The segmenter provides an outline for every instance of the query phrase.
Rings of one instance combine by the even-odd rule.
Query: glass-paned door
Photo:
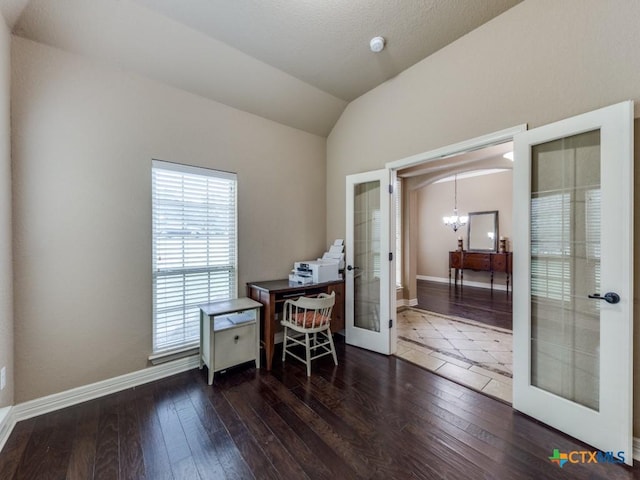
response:
[[[390,331],[393,324],[393,316],[391,312],[391,297],[390,279],[394,263],[391,258],[390,241],[391,221],[390,210],[391,196],[389,190],[390,173],[386,170],[347,176],[346,294],[346,341],[350,344],[387,354],[391,353]]]
[[[514,407],[596,447],[630,463],[632,459],[631,438],[632,416],[632,229],[633,225],[632,122],[633,104],[623,103],[522,133],[515,137],[514,194]]]

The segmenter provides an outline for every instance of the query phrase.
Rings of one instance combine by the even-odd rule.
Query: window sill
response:
[[[177,349],[169,350],[153,354],[148,357],[148,360],[154,365],[158,365],[164,363],[198,354],[199,352],[199,344],[194,344],[183,347]]]

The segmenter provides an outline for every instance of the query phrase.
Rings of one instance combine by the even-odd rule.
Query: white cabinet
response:
[[[259,324],[261,303],[248,298],[237,299],[215,302],[200,306],[200,370],[205,364],[208,368],[208,384],[212,386],[214,373],[239,364],[255,360],[256,368],[260,368],[260,345]]]

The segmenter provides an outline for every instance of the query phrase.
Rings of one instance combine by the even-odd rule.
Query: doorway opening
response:
[[[513,144],[510,140],[496,144],[482,145],[457,154],[445,156],[397,170],[396,174],[402,183],[402,267],[402,298],[398,300],[396,355],[442,376],[508,403],[512,401],[513,343],[512,338],[511,253],[512,163]],[[478,236],[468,223],[454,229],[443,223],[443,216],[449,215],[456,206],[460,216],[483,212],[496,212],[495,229],[481,234],[489,237],[489,248],[479,248],[468,243]],[[450,268],[452,255],[471,257],[471,252],[483,261],[488,260],[486,268],[476,265],[460,270]],[[495,272],[491,269],[492,256],[500,253],[508,262],[508,266]]]

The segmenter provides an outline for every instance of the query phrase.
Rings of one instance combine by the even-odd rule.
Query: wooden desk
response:
[[[464,269],[490,272],[491,276],[491,291],[493,288],[494,272],[506,273],[506,287],[508,293],[509,289],[510,277],[512,273],[512,252],[504,252],[500,253],[488,252],[472,252],[471,251],[449,251],[449,282],[451,285],[451,270],[455,270],[454,285],[457,285],[458,273],[460,276],[460,284],[462,287],[463,281],[463,273]]]
[[[335,292],[336,296],[335,304],[332,312],[331,331],[335,332],[344,329],[344,280],[339,280],[318,284],[299,285],[291,284],[288,279],[276,280],[247,283],[247,297],[260,302],[263,306],[261,317],[263,344],[265,352],[267,370],[271,370],[274,350],[274,338],[277,327],[276,320],[276,312],[281,311],[282,306],[287,299],[296,298],[303,296],[316,296],[321,293],[328,293]]]

